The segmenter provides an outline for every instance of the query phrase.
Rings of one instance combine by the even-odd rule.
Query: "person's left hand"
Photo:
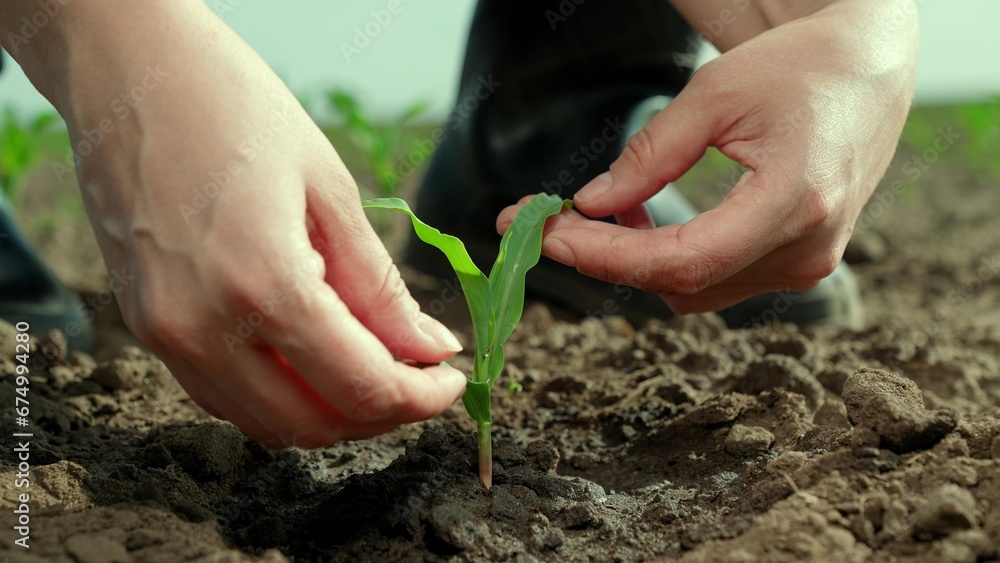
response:
[[[838,2],[812,15],[779,26],[744,43],[700,68],[686,88],[637,135],[607,172],[590,181],[575,197],[576,211],[566,211],[549,222],[542,250],[547,256],[594,277],[659,293],[678,314],[723,309],[754,295],[785,289],[804,290],[814,286],[837,267],[861,210],[887,168],[907,114],[914,85],[916,46],[916,18],[894,20],[898,26],[887,25],[884,17],[873,17],[870,2]],[[709,147],[716,147],[728,157],[749,169],[719,205],[684,224],[653,227],[640,205],[689,169]],[[501,212],[497,226],[503,233],[524,201]],[[616,214],[618,225],[587,219]]]

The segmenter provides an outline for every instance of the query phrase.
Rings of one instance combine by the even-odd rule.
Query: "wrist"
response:
[[[172,33],[207,21],[213,14],[199,0],[173,0],[168,4],[159,2],[137,3],[124,0],[109,0],[98,2],[81,2],[61,0],[40,3],[14,0],[0,0],[0,44],[22,68],[33,85],[68,121],[74,110],[70,94],[75,89],[104,90],[103,86],[114,87],[115,80],[127,80],[132,68],[144,68],[164,46],[161,42]]]
[[[915,26],[915,8],[912,0],[883,0],[876,2],[872,0],[671,0],[671,2],[695,30],[723,53],[769,30],[796,20],[816,15],[828,8],[852,10],[857,12],[856,17],[860,18],[856,23],[866,20],[876,23],[889,11],[897,21],[911,15]]]

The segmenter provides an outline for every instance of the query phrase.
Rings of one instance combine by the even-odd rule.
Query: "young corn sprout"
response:
[[[504,366],[504,345],[521,318],[524,303],[525,275],[539,260],[544,226],[546,219],[572,203],[550,194],[539,194],[520,210],[500,242],[499,253],[488,278],[473,262],[461,240],[443,233],[418,219],[404,201],[397,198],[381,198],[364,201],[362,206],[367,209],[389,209],[408,214],[419,239],[443,251],[458,276],[471,314],[475,339],[475,351],[473,373],[463,397],[466,410],[477,425],[480,478],[488,491],[492,485],[492,466],[490,393]]]

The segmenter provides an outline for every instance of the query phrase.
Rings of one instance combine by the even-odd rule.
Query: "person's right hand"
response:
[[[60,71],[38,71],[35,78],[69,123],[82,193],[109,271],[134,280],[116,295],[130,330],[163,360],[194,401],[216,416],[229,420],[268,446],[316,447],[376,435],[400,424],[435,417],[464,392],[466,378],[446,364],[418,369],[396,358],[436,364],[462,348],[442,324],[420,312],[360,207],[358,189],[338,156],[289,91],[259,57],[198,0],[139,4],[117,0],[64,7],[55,51],[69,56]]]

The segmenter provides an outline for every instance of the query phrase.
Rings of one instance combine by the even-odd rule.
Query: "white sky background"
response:
[[[431,103],[429,116],[440,119],[446,115],[455,93],[468,26],[475,4],[475,0],[398,0],[401,9],[358,55],[347,61],[342,51],[342,42],[353,42],[357,27],[364,28],[373,18],[371,11],[385,10],[391,0],[292,0],[280,3],[257,0],[207,0],[210,5],[239,4],[221,16],[285,79],[296,94],[309,99],[335,86],[355,93],[367,108],[377,115],[393,116],[418,100]],[[1000,21],[1000,0],[919,0],[922,42],[916,102],[926,104],[951,103],[1000,95],[1000,35],[995,27]],[[0,77],[0,107],[10,105],[30,113],[50,107],[8,57],[6,69]]]

